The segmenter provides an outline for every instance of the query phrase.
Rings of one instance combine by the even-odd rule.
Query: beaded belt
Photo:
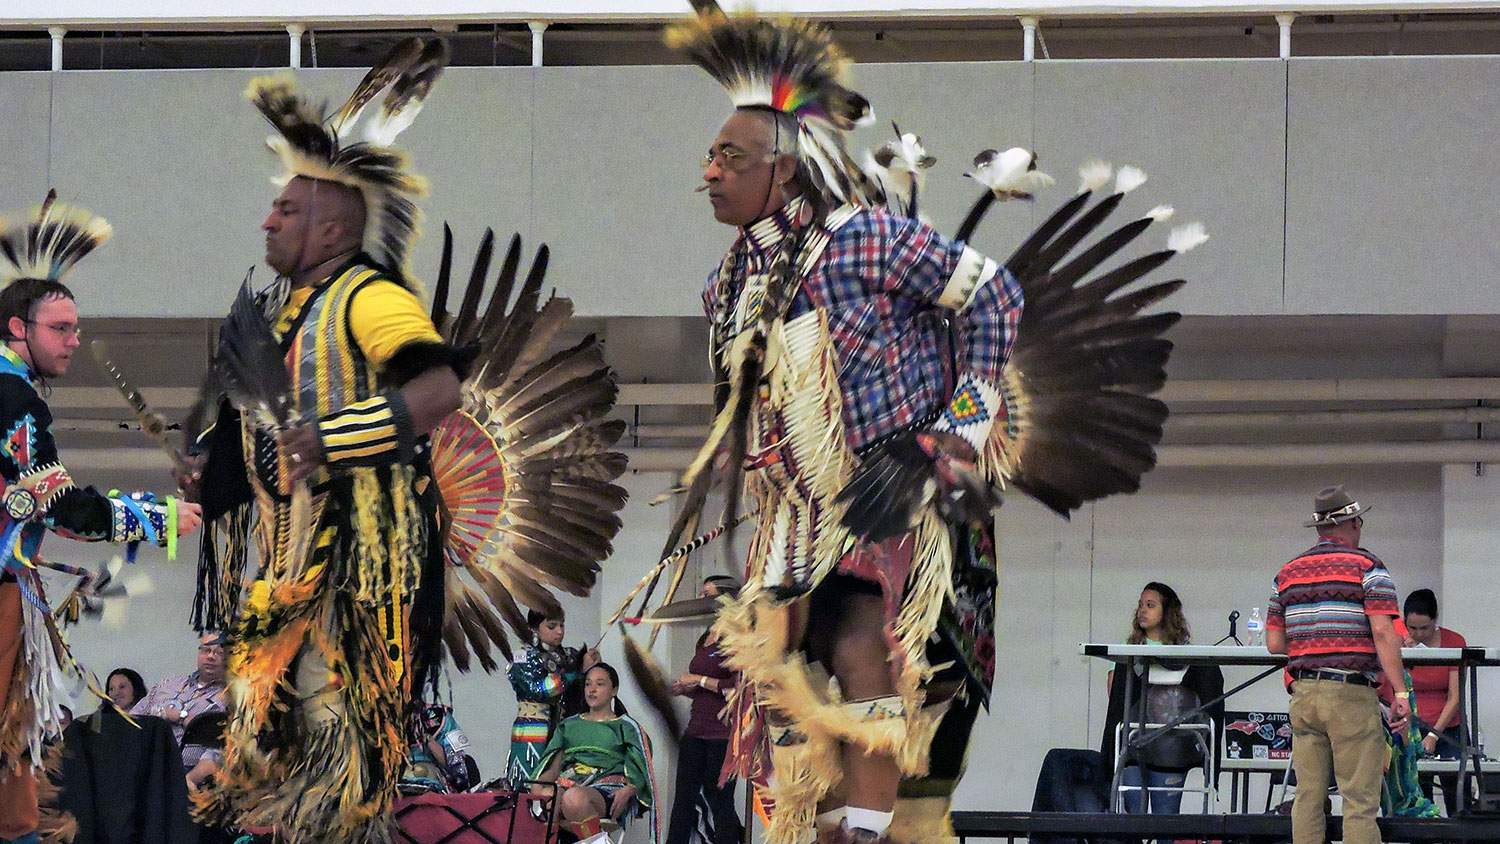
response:
[[[528,718],[540,720],[549,720],[550,716],[549,708],[546,704],[535,701],[523,700],[518,702],[518,717]]]

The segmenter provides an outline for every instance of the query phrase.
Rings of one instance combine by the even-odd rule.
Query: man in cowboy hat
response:
[[[1325,829],[1324,796],[1332,772],[1343,800],[1344,840],[1350,844],[1377,844],[1381,840],[1376,822],[1387,748],[1376,691],[1381,670],[1404,690],[1399,638],[1391,620],[1400,614],[1393,581],[1379,558],[1359,546],[1365,508],[1339,485],[1316,494],[1313,519],[1304,525],[1317,528],[1319,540],[1312,548],[1279,569],[1268,609],[1267,646],[1271,652],[1289,654],[1288,679],[1293,746],[1293,765],[1299,785],[1292,809],[1294,844],[1322,844]],[[1397,692],[1391,715],[1393,728],[1404,729],[1412,711],[1406,691]]]

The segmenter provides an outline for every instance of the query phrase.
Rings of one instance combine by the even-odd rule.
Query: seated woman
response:
[[[557,808],[567,826],[583,844],[605,844],[608,840],[600,825],[605,817],[623,823],[631,816],[650,811],[653,803],[649,741],[637,722],[625,714],[624,706],[615,699],[619,685],[618,671],[603,662],[590,667],[584,676],[585,712],[561,721],[543,752],[539,783],[532,786],[532,794],[545,797],[550,791],[544,783],[556,783]],[[656,825],[653,818],[650,840],[656,841]]]
[[[478,782],[477,766],[467,753],[470,743],[454,717],[452,706],[432,703],[419,706],[413,716],[412,739],[407,758],[407,767],[399,783],[402,793],[456,793],[465,791]]]
[[[1161,724],[1200,703],[1218,698],[1223,692],[1223,672],[1215,666],[1171,667],[1156,663],[1142,676],[1142,665],[1137,666],[1138,676],[1128,684],[1127,671],[1111,670],[1107,684],[1109,691],[1102,751],[1113,769],[1118,729],[1128,713],[1135,714],[1140,695],[1144,694],[1147,721]],[[1144,746],[1130,751],[1120,778],[1127,813],[1175,814],[1180,811],[1187,771],[1207,763],[1195,738],[1183,731],[1161,736]],[[1190,631],[1179,596],[1169,585],[1153,581],[1142,588],[1126,644],[1184,645],[1190,643]],[[1216,732],[1222,728],[1223,705],[1221,701],[1206,710]],[[1127,686],[1134,695],[1127,700]]]
[[[1411,666],[1409,670],[1415,714],[1432,728],[1423,735],[1421,746],[1423,754],[1446,760],[1458,759],[1460,744],[1459,710],[1461,702],[1458,666]],[[1418,589],[1408,595],[1402,607],[1409,640],[1406,647],[1444,648],[1466,647],[1467,641],[1462,635],[1438,624],[1438,602],[1432,589]],[[1448,817],[1454,817],[1458,810],[1458,779],[1456,773],[1438,776]],[[1419,776],[1421,789],[1430,800],[1433,796],[1433,774]]]
[[[140,674],[132,669],[122,667],[114,670],[108,675],[105,690],[111,704],[123,712],[130,712],[137,702],[147,695],[147,688]],[[101,701],[101,707],[106,705]]]

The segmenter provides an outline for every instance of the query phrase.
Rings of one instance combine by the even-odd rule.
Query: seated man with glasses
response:
[[[175,738],[181,746],[183,767],[190,790],[196,790],[222,764],[222,750],[184,740],[185,731],[192,720],[208,713],[225,711],[226,671],[225,637],[219,633],[206,633],[200,637],[197,653],[197,670],[191,673],[167,678],[156,684],[131,710],[131,715],[155,715],[170,723]]]

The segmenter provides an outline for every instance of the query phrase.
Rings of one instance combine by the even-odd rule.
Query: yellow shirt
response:
[[[377,279],[360,288],[350,303],[349,325],[356,342],[365,357],[377,371],[383,370],[386,362],[403,346],[412,342],[443,342],[428,315],[412,292],[393,281]],[[284,335],[317,286],[310,285],[293,289],[273,328],[278,335]]]

